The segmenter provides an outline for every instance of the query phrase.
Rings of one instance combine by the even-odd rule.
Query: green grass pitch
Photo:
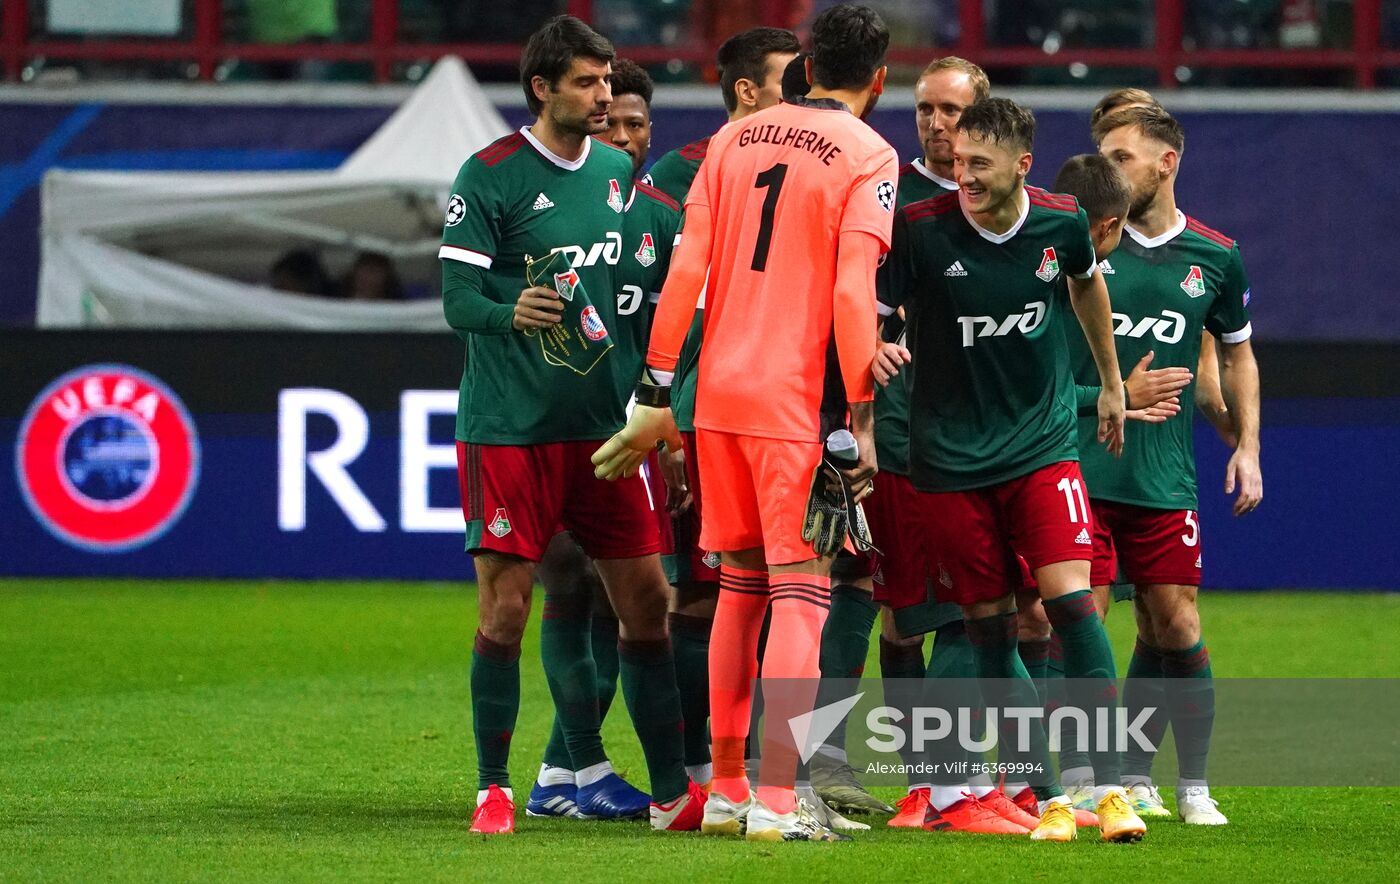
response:
[[[465,831],[475,792],[466,671],[477,597],[469,588],[422,584],[39,581],[0,581],[0,880],[377,879],[477,881],[708,880],[864,881],[1053,879],[1069,881],[1395,879],[1400,789],[1219,789],[1231,825],[1217,831],[1154,823],[1142,845],[1101,845],[1092,831],[1071,845],[1036,845],[1026,840],[888,830],[880,824],[853,844],[752,846],[743,842],[651,833],[642,823],[585,823],[521,818],[514,838],[482,839]],[[1273,593],[1206,595],[1202,608],[1217,673],[1223,676],[1400,676],[1400,595]],[[536,651],[538,616],[524,652],[523,708],[515,742],[513,772],[522,805],[547,733],[551,711]],[[618,768],[645,788],[641,757],[620,701],[608,718],[606,738]],[[1123,610],[1109,621],[1121,668],[1131,645],[1131,620]]]

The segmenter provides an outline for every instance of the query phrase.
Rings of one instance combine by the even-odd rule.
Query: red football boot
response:
[[[1020,805],[1008,798],[1002,790],[997,789],[987,795],[978,799],[980,803],[1000,816],[1029,830],[1033,829],[1040,823],[1040,818],[1024,810]]]
[[[488,787],[487,796],[473,812],[470,831],[474,833],[487,834],[510,834],[514,832],[515,806],[512,800],[501,787],[493,784]]]
[[[1031,830],[1020,824],[1004,818],[983,804],[973,794],[965,793],[966,797],[940,812],[930,804],[923,828],[929,831],[949,831],[988,834],[1027,835]]]
[[[708,796],[706,789],[690,779],[686,793],[664,805],[654,802],[650,806],[650,821],[653,829],[659,831],[698,831],[701,827],[705,806]]]
[[[930,789],[921,787],[911,791],[896,803],[897,814],[887,822],[889,827],[916,828],[921,828],[924,824],[929,806]]]

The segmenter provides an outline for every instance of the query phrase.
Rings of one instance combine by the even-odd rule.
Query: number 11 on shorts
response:
[[[1080,478],[1071,479],[1067,477],[1059,480],[1056,487],[1064,494],[1070,522],[1089,524],[1089,513]]]

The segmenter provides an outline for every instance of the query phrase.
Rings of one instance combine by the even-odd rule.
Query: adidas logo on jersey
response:
[[[538,211],[554,207],[554,203],[548,199],[546,195],[542,192],[540,192],[533,204],[532,211]]]
[[[944,275],[947,277],[964,277],[968,276],[968,272],[963,267],[959,261],[955,261],[954,264],[946,269]]]
[[[1111,265],[1108,259],[1103,259],[1098,266],[1102,275],[1112,275],[1117,273]]]
[[[1198,556],[1195,562],[1195,567],[1199,570],[1202,566],[1202,556],[1198,554]]]
[[[1091,545],[1092,541],[1087,528],[1083,528],[1076,537],[1074,543],[1081,545]]]

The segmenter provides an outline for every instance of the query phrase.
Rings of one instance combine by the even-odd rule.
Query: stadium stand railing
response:
[[[1383,37],[1385,16],[1397,17],[1388,0],[1352,0],[1341,35],[1299,40],[1270,39],[1253,46],[1216,45],[1189,32],[1211,14],[1207,0],[1154,0],[1126,24],[1139,45],[1064,45],[1076,40],[1009,41],[989,31],[990,0],[947,0],[926,5],[944,11],[944,26],[925,43],[896,44],[889,55],[894,63],[920,65],[936,52],[962,55],[992,69],[1090,67],[1141,70],[1159,89],[1179,86],[1189,70],[1315,71],[1345,77],[1354,88],[1373,89],[1391,69],[1400,69],[1400,41]],[[42,0],[5,0],[0,18],[0,55],[6,80],[17,81],[36,60],[187,63],[198,80],[214,80],[221,65],[232,59],[254,63],[351,62],[366,65],[374,82],[389,82],[403,65],[454,54],[474,65],[512,66],[520,55],[520,42],[459,42],[428,34],[417,41],[405,38],[403,25],[424,5],[423,0],[359,0],[363,22],[330,40],[288,43],[253,42],[226,24],[238,5],[224,0],[185,0],[186,18],[176,36],[160,38],[54,34],[39,26],[37,10],[45,9]],[[669,44],[618,39],[628,56],[644,64],[709,65],[719,41],[730,32],[756,24],[793,25],[814,5],[810,0],[696,0],[689,8],[690,27]],[[559,0],[551,5],[592,22],[605,4],[586,0]],[[632,17],[646,19],[645,3],[632,4]],[[1278,33],[1290,26],[1287,9],[1270,13],[1283,16]],[[947,33],[955,36],[935,48],[931,43]],[[1321,25],[1309,20],[1301,25],[1315,33]],[[874,2],[874,6],[899,7],[896,1]]]

